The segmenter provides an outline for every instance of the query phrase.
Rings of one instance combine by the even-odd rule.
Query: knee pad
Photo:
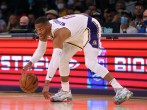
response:
[[[79,48],[70,44],[66,43],[65,43],[63,48],[62,55],[60,61],[59,70],[60,76],[69,76],[70,71],[69,62],[72,57],[79,49]]]
[[[92,47],[89,43],[85,46],[84,50],[85,58],[85,64],[88,69],[89,67],[89,69],[103,78],[107,75],[106,74],[110,73],[109,72],[107,69],[99,64],[98,63],[97,58],[99,51],[99,49],[93,48]]]
[[[60,59],[59,72],[60,76],[69,76],[70,71],[69,62],[70,59],[63,59],[63,57],[61,61]]]
[[[98,63],[96,59],[90,58],[85,58],[85,64],[88,69],[89,67],[89,69],[103,78],[110,72],[106,69],[106,68],[99,64]]]

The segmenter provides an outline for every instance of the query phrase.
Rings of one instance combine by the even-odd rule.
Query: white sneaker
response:
[[[123,89],[118,89],[116,92],[116,94],[114,98],[114,103],[117,105],[119,105],[125,101],[130,99],[133,95],[133,92],[132,92],[125,88],[121,88]]]
[[[70,101],[72,100],[72,96],[71,91],[63,91],[62,89],[57,92],[59,93],[54,94],[56,95],[51,96],[50,101],[53,102],[57,102]]]

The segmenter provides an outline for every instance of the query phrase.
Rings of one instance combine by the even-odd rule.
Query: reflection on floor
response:
[[[74,94],[73,97],[73,101],[69,102],[49,102],[49,101],[44,99],[41,93],[26,94],[24,93],[0,93],[0,110],[147,110],[147,105],[146,107],[147,101],[147,100],[143,99],[132,99],[118,106],[117,106],[113,103],[112,96],[108,96],[92,95],[80,95]]]

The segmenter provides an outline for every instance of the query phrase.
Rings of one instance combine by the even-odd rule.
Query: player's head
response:
[[[35,28],[39,36],[39,39],[48,39],[46,38],[50,35],[51,31],[51,25],[46,17],[40,17],[36,19],[35,24]]]

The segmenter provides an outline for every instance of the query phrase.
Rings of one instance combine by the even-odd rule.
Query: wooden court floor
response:
[[[49,101],[44,99],[41,93],[34,93],[30,94],[22,93],[7,93],[1,92],[0,95],[0,110],[147,110],[147,100],[142,98],[134,98],[118,106],[115,105],[112,100],[113,96],[92,95],[85,95],[77,94],[73,94],[73,100],[70,102],[49,102]]]

